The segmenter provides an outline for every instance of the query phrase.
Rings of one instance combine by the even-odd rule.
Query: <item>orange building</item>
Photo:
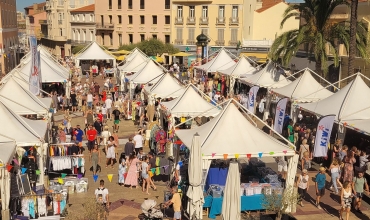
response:
[[[47,15],[45,8],[46,3],[44,2],[45,3],[34,4],[25,8],[26,22],[26,32],[27,36],[34,35],[36,36],[38,40],[40,40],[42,36],[41,29],[41,24],[46,23]]]

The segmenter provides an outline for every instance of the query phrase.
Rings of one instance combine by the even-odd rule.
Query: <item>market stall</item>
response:
[[[179,96],[184,93],[185,90],[182,84],[168,73],[166,73],[154,84],[145,85],[144,90],[147,95],[152,97],[156,99],[159,98],[175,98]]]
[[[220,50],[216,52],[217,54],[213,59],[206,63],[202,65],[198,66],[194,66],[195,69],[201,70],[207,73],[213,73],[218,71],[221,69],[227,69],[235,65],[235,61],[234,60],[229,54],[231,54],[225,48],[221,48]]]
[[[118,66],[119,71],[120,69],[121,74],[128,73],[132,73],[136,72],[140,70],[144,67],[146,62],[148,59],[148,58],[144,53],[137,49],[137,50],[126,56],[125,60],[125,64],[121,66]]]

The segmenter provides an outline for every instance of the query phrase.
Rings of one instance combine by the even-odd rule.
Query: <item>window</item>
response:
[[[122,34],[118,34],[119,44],[120,46],[123,45],[122,42]]]
[[[188,40],[194,40],[195,38],[195,28],[189,28],[188,31]]]
[[[218,41],[224,41],[224,29],[218,29]]]
[[[202,11],[202,18],[207,18],[208,16],[208,6],[203,6]]]
[[[171,6],[170,0],[165,0],[165,9],[170,9],[170,4]]]
[[[118,0],[118,9],[122,9],[122,7],[121,0]]]
[[[109,35],[110,41],[110,45],[113,45],[113,34],[111,32]]]
[[[94,32],[92,31],[90,31],[90,41],[94,41]]]
[[[86,30],[84,30],[83,33],[82,37],[82,41],[85,42],[86,40]]]
[[[132,7],[133,3],[132,5],[132,0],[128,0],[128,9],[133,9],[133,5]]]
[[[145,24],[145,18],[142,14],[140,17],[140,24]]]
[[[178,28],[176,34],[176,39],[178,40],[182,40],[183,30],[182,28]]]
[[[144,34],[140,34],[140,38],[141,42],[145,40],[145,35]]]
[[[104,45],[104,40],[105,36],[103,32],[101,35],[101,44]]]
[[[195,16],[195,6],[189,6],[189,16],[190,18],[194,18]]]
[[[170,16],[166,15],[165,18],[165,24],[170,24]]]
[[[77,40],[80,41],[81,41],[80,30],[77,30]]]
[[[157,16],[155,15],[152,16],[153,24],[157,24]]]
[[[140,0],[140,9],[145,9],[145,0]]]
[[[208,36],[208,29],[207,28],[203,28],[202,30],[201,28],[201,32],[205,35]]]
[[[75,34],[76,36],[76,34],[74,29],[72,29],[72,40],[75,40],[76,38]]]
[[[101,25],[104,25],[104,17],[105,16],[101,15]]]
[[[132,44],[133,42],[133,34],[128,34],[129,38],[129,43]]]
[[[133,24],[133,19],[132,15],[129,15],[128,18],[128,22],[129,24]]]
[[[112,15],[107,16],[109,17],[109,24],[112,24],[113,22]]]
[[[183,6],[178,6],[177,9],[177,18],[179,19],[183,17]]]
[[[60,34],[60,36],[63,36],[63,29],[61,27],[59,30]]]
[[[92,14],[90,14],[90,22],[93,22],[94,20],[94,15]]]
[[[231,29],[231,41],[233,42],[237,42],[238,34],[238,29]]]
[[[63,5],[64,4],[64,0],[59,0],[58,3],[59,5]]]
[[[153,34],[152,37],[153,39],[157,39],[157,34]]]
[[[232,18],[237,18],[238,16],[238,6],[233,6],[232,9]]]
[[[108,0],[108,6],[109,4],[108,8],[111,9],[112,9],[112,0]]]
[[[170,43],[170,35],[165,35],[165,43],[168,44]]]
[[[121,24],[122,24],[122,16],[120,15],[118,15],[118,23]]]
[[[219,6],[219,12],[218,17],[220,18],[224,18],[225,12],[224,14],[225,10],[225,6]]]
[[[70,0],[70,6],[71,8],[75,8],[75,0]]]

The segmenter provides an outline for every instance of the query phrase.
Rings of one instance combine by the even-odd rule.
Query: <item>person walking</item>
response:
[[[143,136],[142,136],[140,131],[142,130],[140,130],[136,132],[134,137],[133,139],[135,146],[135,151],[137,155],[141,149],[142,151],[143,147]]]
[[[346,155],[343,160],[344,164],[343,173],[343,182],[347,181],[352,182],[354,174],[354,165],[356,161],[355,157],[354,156],[354,152],[352,151],[348,151],[347,153],[347,157]]]
[[[320,200],[325,194],[325,186],[326,178],[325,169],[324,167],[320,167],[319,169],[319,173],[317,174],[315,180],[316,196],[316,205],[318,209],[322,209],[320,205]]]
[[[124,176],[126,172],[126,161],[124,153],[123,155],[122,153],[120,159],[119,163],[120,161],[118,172],[118,183],[120,186],[124,185],[125,181],[125,176]]]
[[[114,137],[112,136],[110,136],[106,146],[106,159],[107,157],[106,165],[106,169],[110,163],[112,170],[113,168],[114,160],[116,157],[115,149],[117,146],[115,142],[114,141]]]
[[[98,146],[99,145],[95,144],[90,156],[90,161],[92,161],[93,173],[93,175],[96,175],[97,171],[97,167],[99,162],[100,162],[100,151],[98,150]]]
[[[112,113],[114,117],[114,131],[118,132],[120,120],[120,116],[121,112],[118,110],[118,106],[115,106],[115,108]]]
[[[100,186],[95,191],[95,195],[97,202],[97,203],[102,205],[104,209],[104,218],[106,218],[108,209],[109,209],[109,193],[108,189],[104,187],[104,180],[100,180]],[[100,219],[99,215],[98,218],[99,219]]]
[[[142,191],[147,193],[149,196],[149,192],[148,192],[150,184],[150,177],[148,173],[149,171],[149,158],[147,156],[143,156],[142,161],[142,167],[141,176],[143,179],[142,187]]]
[[[178,188],[177,186],[173,186],[171,189],[172,195],[173,193],[172,199],[163,204],[165,208],[166,208],[173,204],[174,213],[174,217],[173,220],[181,220],[182,215],[181,214],[181,198],[179,193],[178,192]]]
[[[137,164],[139,161],[136,156],[135,154],[131,154],[130,156],[127,164],[129,168],[128,169],[128,173],[126,178],[125,185],[130,185],[130,189],[132,189],[133,185],[136,188],[138,184],[138,176],[137,171],[138,173]]]
[[[335,158],[334,158],[332,163],[329,168],[329,169],[331,172],[331,176],[332,186],[329,188],[331,189],[334,187],[331,187],[334,186],[335,192],[333,193],[338,194],[338,188],[337,184],[339,183],[340,184],[339,180],[340,174],[340,167],[337,159]]]
[[[110,94],[105,101],[105,105],[107,110],[107,118],[110,120],[112,120],[112,100]]]
[[[109,128],[106,124],[106,126],[104,126],[104,131],[101,133],[102,145],[104,145],[104,149],[105,149],[109,138],[111,135],[110,131],[109,133]],[[105,153],[107,153],[106,151]]]
[[[339,219],[342,220],[343,220],[343,216],[342,218],[343,212],[346,212],[346,220],[349,220],[349,216],[351,208],[352,200],[353,197],[351,184],[349,183],[351,182],[348,181],[344,182],[341,192],[341,207],[339,213]]]
[[[309,180],[308,171],[305,169],[303,169],[302,172],[302,174],[300,174],[296,182],[296,186],[298,186],[298,194],[300,195],[299,200],[299,204],[302,206],[300,207],[304,207],[302,200],[304,199],[306,194],[309,189]]]
[[[356,178],[355,176],[353,179],[352,186],[355,197],[355,202],[354,207],[357,212],[362,213],[361,208],[360,210],[363,195],[364,193],[364,187],[366,190],[366,194],[369,195],[369,186],[368,186],[366,178],[364,178],[363,173],[363,171],[359,170]]]
[[[91,153],[92,149],[94,148],[95,142],[97,136],[97,132],[91,124],[90,123],[89,128],[86,133],[86,138],[88,141],[87,146],[90,153]]]
[[[129,137],[129,140],[125,145],[124,151],[127,159],[131,154],[135,153],[135,145],[136,144],[132,143],[133,139],[132,137]]]

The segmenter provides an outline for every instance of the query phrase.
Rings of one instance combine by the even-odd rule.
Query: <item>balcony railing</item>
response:
[[[188,17],[187,20],[187,24],[190,25],[195,25],[196,21],[196,18],[194,17]]]
[[[111,24],[103,24],[99,23],[101,24],[96,24],[96,29],[105,30],[114,30],[115,25],[113,23]]]
[[[183,23],[183,17],[176,17],[175,20],[175,25],[183,25],[184,21]]]
[[[216,24],[220,25],[224,25],[225,23],[225,17],[217,17],[216,20]]]
[[[230,17],[229,22],[230,25],[238,25],[239,23],[239,17]]]
[[[63,20],[58,20],[58,24],[61,25],[63,24]]]
[[[237,46],[238,42],[239,41],[230,40],[229,42],[229,46]]]
[[[208,25],[209,23],[209,18],[207,17],[201,17],[199,21],[199,24],[202,25]]]
[[[223,40],[216,40],[215,42],[216,46],[224,46],[225,45],[225,41]]]
[[[186,43],[188,45],[196,45],[196,40],[187,40]]]
[[[183,40],[180,40],[176,39],[175,42],[175,44],[179,45],[183,44]]]

